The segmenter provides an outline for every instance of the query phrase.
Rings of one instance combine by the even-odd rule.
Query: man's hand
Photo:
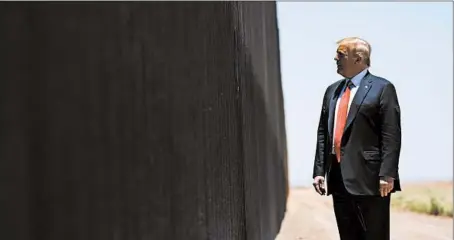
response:
[[[321,195],[325,195],[326,192],[324,184],[325,182],[325,178],[322,176],[316,176],[314,179],[313,185],[317,193],[319,193]]]
[[[384,197],[388,195],[392,190],[394,187],[394,179],[390,177],[381,177],[380,180],[380,193],[382,197]]]

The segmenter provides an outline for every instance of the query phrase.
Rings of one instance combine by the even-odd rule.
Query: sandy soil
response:
[[[280,233],[275,240],[339,240],[332,204],[332,198],[318,195],[311,188],[300,188],[298,189],[291,189],[287,205],[287,212],[282,225]],[[391,240],[453,240],[453,223],[452,218],[436,217],[394,210],[392,210],[391,217]]]

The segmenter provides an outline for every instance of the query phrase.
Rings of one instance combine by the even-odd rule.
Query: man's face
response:
[[[351,74],[354,70],[355,66],[355,60],[352,53],[348,48],[348,47],[344,45],[340,45],[336,51],[336,55],[334,59],[336,61],[337,65],[337,73],[343,76],[344,77],[348,78],[352,77]]]

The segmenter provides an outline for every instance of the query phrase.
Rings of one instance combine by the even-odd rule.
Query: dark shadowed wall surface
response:
[[[13,240],[271,240],[277,235],[285,210],[285,203],[288,190],[283,100],[280,75],[278,34],[275,2],[186,2],[46,3],[2,2],[0,9],[0,239]]]

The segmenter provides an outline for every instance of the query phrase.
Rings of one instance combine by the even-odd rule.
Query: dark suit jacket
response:
[[[341,143],[341,158],[340,165],[344,184],[347,191],[354,195],[379,195],[379,180],[382,175],[395,178],[394,191],[401,191],[398,170],[399,158],[401,146],[401,132],[400,109],[395,87],[391,82],[383,78],[375,76],[368,72],[363,79],[352,101],[348,115],[347,121]],[[328,87],[324,95],[321,114],[318,128],[316,154],[314,163],[313,176],[327,176],[326,180],[329,187],[329,174],[331,167],[330,155],[332,151],[334,118],[336,102],[346,80],[344,79],[336,82]],[[328,196],[330,191],[328,186]]]

